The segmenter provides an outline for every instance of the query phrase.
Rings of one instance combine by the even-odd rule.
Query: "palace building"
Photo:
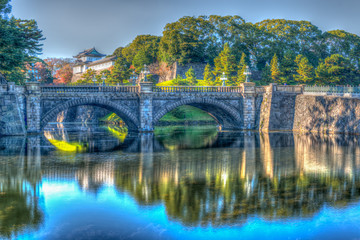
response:
[[[105,58],[106,55],[99,53],[95,48],[88,49],[81,52],[75,56],[73,57],[77,59],[76,60],[75,63],[73,67],[73,76],[78,75],[78,76],[86,72],[87,69],[92,69],[96,71],[101,71],[107,69],[115,64],[116,56],[106,57]]]

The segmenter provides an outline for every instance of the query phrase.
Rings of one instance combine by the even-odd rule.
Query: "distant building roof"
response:
[[[93,48],[87,49],[79,53],[78,55],[74,56],[74,58],[79,58],[84,56],[95,57],[102,57],[106,56],[106,55],[99,53],[95,48],[94,46]]]
[[[76,66],[82,66],[87,64],[88,62],[89,64],[89,61],[83,62],[85,61],[77,60],[75,61],[73,66],[75,67]]]
[[[107,57],[105,58],[100,60],[94,61],[88,64],[88,66],[92,66],[103,63],[111,61],[115,61],[117,57],[115,56],[109,56],[111,57]]]

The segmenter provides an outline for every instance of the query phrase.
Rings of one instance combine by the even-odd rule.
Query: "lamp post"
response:
[[[34,63],[31,63],[30,65],[30,69],[27,71],[26,76],[27,82],[36,82],[37,78],[35,75],[35,71],[37,74],[37,70],[36,72],[34,68]]]
[[[138,78],[137,74],[136,74],[134,70],[132,74],[130,77],[131,81],[132,81],[132,85],[135,86],[136,85],[136,81]]]
[[[246,66],[246,68],[243,74],[246,76],[246,82],[250,82],[249,79],[249,75],[251,75],[252,74],[249,68],[249,66]]]
[[[148,69],[147,65],[145,64],[144,63],[144,67],[141,72],[144,76],[144,78],[143,82],[147,82],[147,76],[150,72]]]
[[[223,71],[222,77],[221,75],[220,79],[222,82],[222,86],[225,87],[226,85],[225,81],[227,80],[227,77]]]
[[[102,85],[105,86],[105,81],[106,77],[104,73],[102,76]]]
[[[92,79],[92,80],[94,84],[94,86],[96,86],[96,82],[97,80],[95,74]]]

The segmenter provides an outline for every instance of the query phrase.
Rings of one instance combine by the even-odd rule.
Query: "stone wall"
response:
[[[24,117],[23,112],[24,106],[23,98],[19,97],[15,90],[15,86],[11,84],[12,85],[2,85],[0,91],[0,136],[13,135],[23,135],[26,133],[24,121]]]
[[[183,78],[187,77],[186,76],[185,73],[191,68],[193,68],[197,79],[203,79],[204,67],[205,69],[206,64],[204,63],[192,63],[181,65],[176,62],[170,66],[169,67],[166,63],[162,62],[162,63],[151,64],[149,67],[150,72],[155,75],[157,76],[156,80],[158,79],[159,82],[162,82],[171,80],[175,78],[179,75]]]
[[[261,131],[274,131],[291,130],[293,129],[295,112],[295,106],[296,98],[300,93],[289,92],[281,91],[277,91],[276,88],[277,88],[276,84],[271,84],[266,90],[266,92],[263,97],[263,101],[261,107],[259,129]]]
[[[360,134],[360,99],[352,98],[335,97],[327,96],[320,96],[298,95],[296,101],[293,130],[300,131],[312,131],[332,133],[351,133]]]
[[[57,115],[56,122],[62,122],[83,123],[94,123],[94,124],[98,123],[100,118],[102,118],[111,113],[109,110],[102,108],[94,106],[75,106],[77,107],[72,107],[67,110],[61,112]]]
[[[340,133],[360,134],[360,99],[330,96],[315,96],[276,91],[270,86],[267,91],[263,96],[260,113],[259,128],[260,131],[292,131],[311,132]]]
[[[164,115],[177,107],[184,105],[190,105],[203,110],[214,116],[223,129],[258,129],[262,131],[309,131],[343,133],[360,133],[360,99],[330,96],[320,96],[304,95],[302,86],[289,86],[272,84],[264,88],[257,87],[252,83],[243,84],[241,91],[227,92],[222,90],[218,92],[196,91],[178,91],[172,88],[157,88],[153,91],[153,84],[143,82],[139,92],[134,91],[135,87],[126,87],[127,91],[109,87],[103,89],[95,88],[59,88],[40,87],[38,83],[26,83],[26,87],[16,86],[12,83],[0,84],[0,135],[21,135],[27,133],[39,133],[47,122],[95,122],[100,118],[112,111],[119,115],[127,124],[129,129],[143,131],[152,131],[154,126]]]

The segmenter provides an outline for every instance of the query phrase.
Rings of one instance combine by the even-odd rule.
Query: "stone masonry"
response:
[[[0,84],[0,135],[22,135],[28,133],[40,133],[49,122],[55,122],[59,113],[78,106],[94,106],[103,108],[118,115],[127,124],[129,131],[138,132],[152,132],[156,124],[165,114],[182,105],[190,105],[208,112],[214,119],[222,130],[236,130],[285,131],[289,130],[352,133],[360,133],[360,99],[355,98],[303,95],[303,86],[288,86],[272,84],[264,87],[257,87],[252,83],[245,83],[238,87],[158,87],[149,82],[143,82],[138,86],[68,86],[64,87],[52,86],[40,86],[37,82],[25,84],[26,86],[15,86],[14,83]]]
[[[18,89],[19,91],[17,94],[15,86],[13,83],[10,83],[6,85],[0,85],[0,135],[23,135],[26,133],[23,114],[24,105],[22,96],[21,91],[23,89]]]
[[[256,107],[263,92],[257,93],[254,85],[250,84],[239,87],[157,87],[148,82],[143,82],[138,86],[91,86],[83,87],[69,86],[65,87],[49,86],[40,86],[37,82],[32,82],[23,87],[17,87],[23,89],[22,94],[12,93],[7,90],[11,84],[2,85],[2,97],[1,108],[5,110],[0,115],[3,120],[8,114],[17,115],[17,120],[12,123],[3,122],[0,135],[10,135],[20,133],[40,133],[49,122],[55,122],[59,113],[78,106],[95,106],[103,108],[115,113],[126,123],[130,131],[152,132],[156,123],[168,112],[182,105],[190,105],[202,109],[214,117],[220,128],[224,130],[243,129],[255,129]],[[24,130],[11,130],[14,124],[20,126]],[[11,101],[13,108],[6,106],[5,100]],[[21,97],[23,104],[18,101]]]

